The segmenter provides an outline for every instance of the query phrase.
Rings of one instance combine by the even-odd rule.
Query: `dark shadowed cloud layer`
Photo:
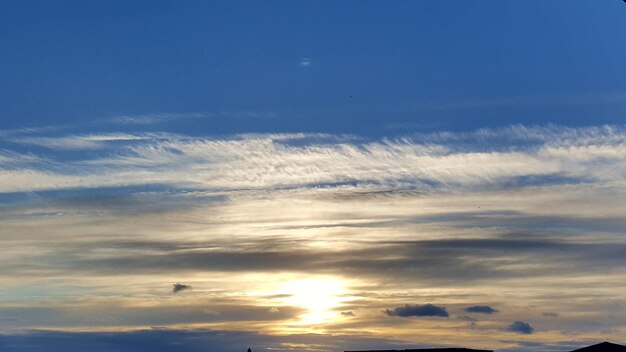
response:
[[[426,304],[422,305],[406,305],[402,307],[398,307],[391,309],[386,309],[386,314],[390,316],[407,317],[448,317],[449,315],[445,308],[437,306],[430,304]]]
[[[269,350],[281,352],[293,351],[295,346],[299,348],[311,351],[344,350],[354,350],[370,348],[385,348],[391,346],[400,346],[402,342],[361,336],[346,337],[310,334],[286,336],[269,336],[249,332],[209,330],[172,330],[156,327],[149,330],[143,330],[123,332],[70,332],[48,331],[42,330],[11,334],[0,334],[0,350],[10,352],[47,352],[52,351],[75,352],[108,352],[112,351],[129,352],[149,351],[154,352],[241,352],[250,347],[255,351],[262,351]]]
[[[477,306],[473,306],[465,308],[464,310],[469,313],[494,314],[492,313],[495,313],[499,311],[489,306],[483,305],[479,305]]]

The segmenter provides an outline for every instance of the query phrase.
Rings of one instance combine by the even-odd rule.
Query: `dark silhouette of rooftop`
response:
[[[626,346],[612,343],[608,342],[604,342],[578,349],[577,349],[570,352],[626,352]]]
[[[427,348],[425,349],[419,349],[387,350],[377,350],[355,351],[344,351],[347,352],[494,352],[491,350],[482,350],[463,348]],[[594,350],[589,352],[595,352]]]
[[[394,349],[390,350],[374,350],[352,351],[343,351],[346,352],[494,352],[490,350],[480,350],[464,348],[427,348],[425,349],[404,349],[398,350]],[[618,344],[607,342],[603,342],[589,346],[571,351],[572,352],[626,352],[626,346]]]

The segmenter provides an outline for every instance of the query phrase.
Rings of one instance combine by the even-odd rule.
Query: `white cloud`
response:
[[[118,124],[150,125],[152,124],[163,123],[178,120],[192,119],[196,119],[204,117],[205,115],[201,113],[151,113],[153,114],[131,115],[122,115],[113,117],[109,119],[110,122]]]
[[[158,133],[142,134],[111,133],[107,134],[96,134],[74,135],[55,137],[23,137],[10,140],[15,143],[35,145],[51,149],[68,150],[78,150],[101,149],[106,148],[108,143],[121,142],[128,142],[142,140],[146,140],[157,141],[161,139],[167,138],[167,134],[156,134]]]
[[[623,182],[626,177],[626,133],[623,128],[609,127],[579,129],[548,127],[544,129],[518,126],[508,129],[478,131],[471,134],[442,134],[400,139],[366,142],[334,136],[298,134],[276,135],[243,135],[225,139],[195,138],[166,134],[123,134],[79,135],[56,137],[33,137],[22,141],[55,149],[85,150],[100,149],[104,151],[103,157],[86,156],[75,162],[54,163],[55,154],[41,155],[48,160],[46,169],[33,168],[4,170],[0,175],[3,180],[0,192],[164,183],[174,187],[229,190],[240,189],[269,189],[279,187],[314,187],[321,184],[352,183],[372,183],[387,187],[407,186],[428,189],[489,185],[508,182],[524,177],[542,178],[556,175],[593,182]],[[510,139],[512,143],[489,146],[493,139]],[[474,144],[465,143],[469,138]]]

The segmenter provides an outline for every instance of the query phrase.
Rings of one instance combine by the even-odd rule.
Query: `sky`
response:
[[[436,1],[22,1],[0,0],[0,348],[8,352],[157,351],[329,351],[456,346],[501,351],[567,351],[604,340],[626,344],[626,66],[626,4],[618,0]]]

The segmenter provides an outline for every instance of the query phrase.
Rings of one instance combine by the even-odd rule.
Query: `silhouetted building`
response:
[[[626,346],[607,342],[603,342],[601,343],[582,348],[571,351],[572,352],[626,352]]]
[[[392,350],[377,350],[355,351],[344,351],[347,352],[494,352],[491,350],[480,350],[464,348],[428,348],[426,349],[414,349]],[[594,350],[589,352],[595,352]]]
[[[426,349],[410,349],[394,350],[396,349],[388,350],[374,350],[352,351],[343,351],[346,352],[494,352],[490,350],[481,350],[462,348],[428,348]],[[578,349],[571,351],[572,352],[626,352],[626,346],[618,344],[607,342],[604,342]]]

